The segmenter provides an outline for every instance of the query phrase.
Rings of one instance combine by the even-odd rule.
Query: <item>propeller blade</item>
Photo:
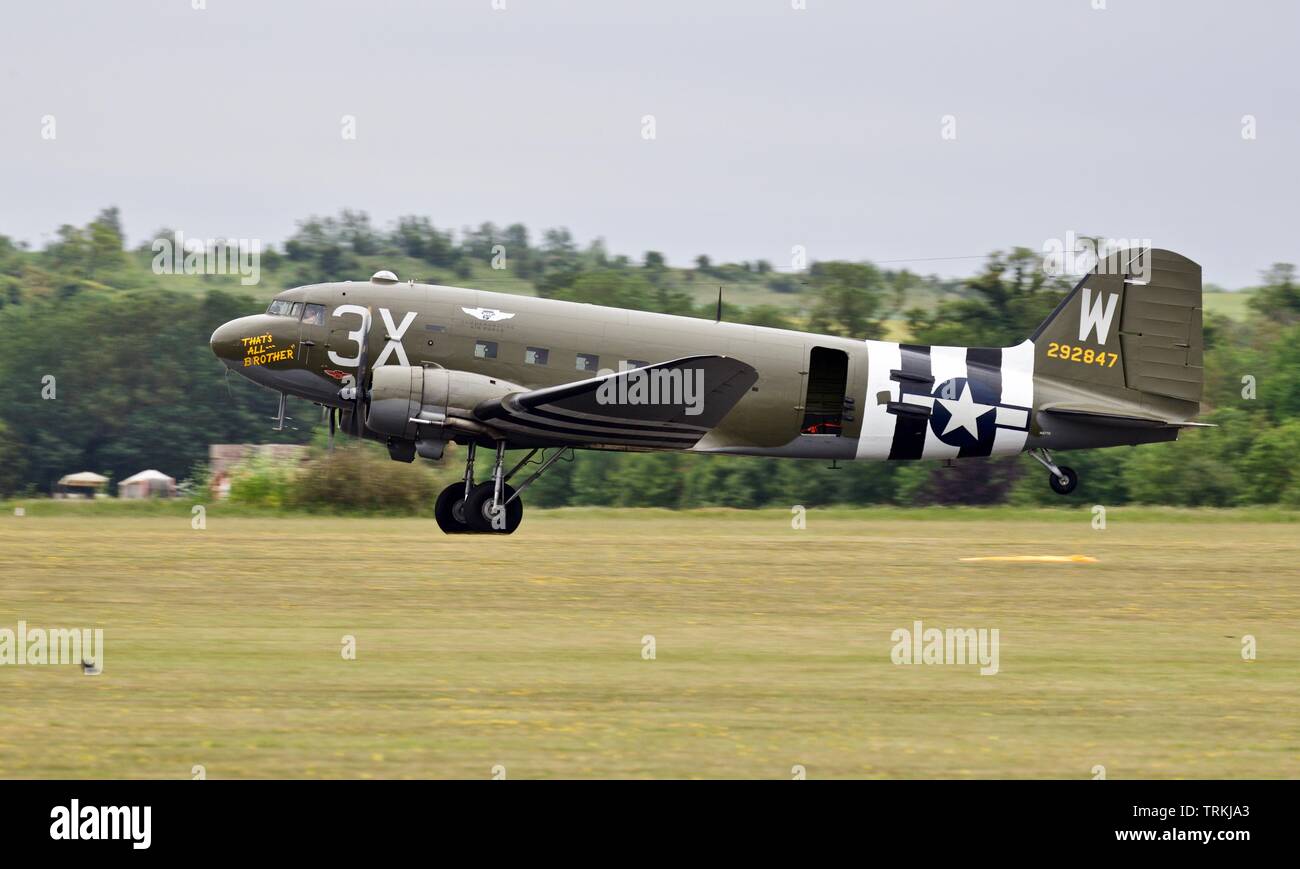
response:
[[[328,451],[333,452],[336,423],[337,408],[330,406],[328,409],[329,422]]]
[[[367,374],[368,356],[368,349],[372,318],[368,307],[363,316],[362,333],[359,345],[359,352],[356,376],[353,416],[354,435],[361,438],[364,428],[363,416],[364,412],[365,379]]]

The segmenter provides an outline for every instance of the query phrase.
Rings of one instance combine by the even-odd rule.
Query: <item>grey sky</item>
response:
[[[677,265],[704,251],[719,260],[766,258],[788,268],[791,245],[806,245],[809,257],[887,260],[980,254],[1015,243],[1036,247],[1068,231],[1150,239],[1200,261],[1207,280],[1233,287],[1250,284],[1270,262],[1300,260],[1296,234],[1300,144],[1299,6],[1293,3],[1108,0],[1100,12],[1090,0],[891,2],[812,0],[796,11],[789,0],[510,1],[495,11],[490,0],[369,0],[355,3],[210,0],[200,12],[187,0],[103,3],[25,0],[4,9],[5,51],[0,58],[0,233],[42,244],[60,223],[85,223],[102,206],[118,204],[133,242],[164,225],[198,236],[255,237],[278,243],[308,214],[364,208],[382,227],[401,213],[429,214],[440,227],[522,220],[532,230],[567,225],[583,243],[600,234],[616,254],[660,249]],[[910,263],[923,273],[970,274],[979,260]],[[342,139],[341,116],[356,116],[357,140]],[[941,139],[941,118],[956,116],[956,141]],[[1242,139],[1242,115],[1257,118],[1257,140]],[[57,139],[41,140],[43,115],[55,115]],[[641,117],[654,114],[657,139],[642,139]]]

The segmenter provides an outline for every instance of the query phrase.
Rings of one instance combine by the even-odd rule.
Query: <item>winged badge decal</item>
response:
[[[515,313],[498,310],[479,307],[462,307],[462,311],[467,314],[480,320],[487,321],[499,321],[511,319],[515,316]]]

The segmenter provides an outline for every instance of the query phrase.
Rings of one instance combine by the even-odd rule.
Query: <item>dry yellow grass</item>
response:
[[[878,513],[811,510],[806,531],[792,530],[787,512],[534,511],[513,538],[445,537],[427,520],[209,517],[207,530],[191,530],[188,516],[0,516],[0,626],[102,626],[107,646],[105,672],[90,678],[75,667],[0,666],[0,776],[188,777],[197,763],[212,777],[489,777],[499,763],[510,777],[786,777],[800,764],[810,777],[1089,777],[1099,763],[1110,777],[1300,777],[1300,596],[1295,525],[1220,521],[1126,522],[1124,510],[1112,511],[1108,530],[1092,531],[1086,511],[1066,521],[1005,514],[971,520],[884,518]],[[928,626],[1000,629],[1000,673],[985,677],[972,666],[895,666],[890,633],[918,619]],[[1088,553],[1096,564],[962,564],[961,556]],[[1258,661],[1242,661],[1242,635],[1257,637]],[[356,637],[357,660],[340,655],[343,635]],[[656,660],[641,658],[645,635],[656,638]]]

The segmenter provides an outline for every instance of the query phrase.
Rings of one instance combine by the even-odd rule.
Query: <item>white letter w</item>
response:
[[[1118,294],[1110,294],[1104,298],[1100,293],[1094,304],[1090,288],[1085,285],[1082,289],[1082,298],[1080,312],[1079,341],[1085,341],[1092,330],[1096,327],[1099,343],[1103,344],[1107,342],[1110,325],[1115,311],[1119,296]]]

